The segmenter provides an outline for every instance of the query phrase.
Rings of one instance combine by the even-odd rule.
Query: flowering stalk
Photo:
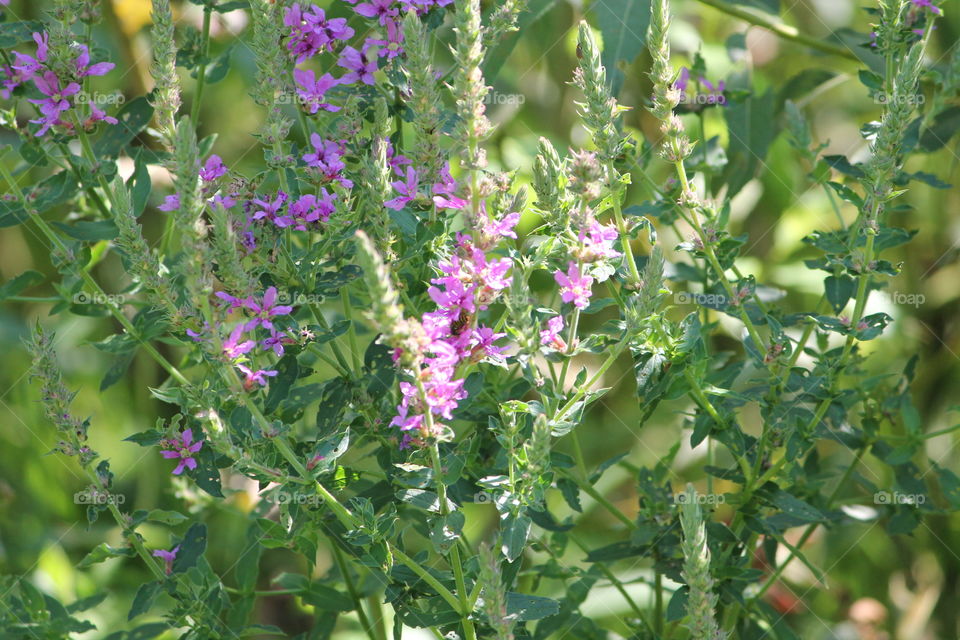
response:
[[[710,551],[708,547],[704,520],[695,489],[688,484],[680,510],[680,519],[683,532],[683,541],[682,545],[684,560],[682,575],[689,588],[686,606],[688,618],[686,625],[690,630],[692,638],[700,640],[723,640],[726,636],[718,627],[714,614],[718,599],[714,591],[714,581],[710,569]]]
[[[167,152],[172,152],[175,146],[176,126],[175,120],[181,104],[179,76],[176,71],[176,52],[175,33],[172,14],[169,0],[152,0],[152,19],[153,23],[151,28],[153,59],[150,69],[150,73],[155,83],[152,103],[157,123],[158,136]]]

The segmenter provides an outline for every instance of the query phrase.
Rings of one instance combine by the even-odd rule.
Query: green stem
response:
[[[361,599],[355,587],[354,582],[340,548],[336,541],[332,540],[330,541],[335,561],[344,580],[348,593],[352,600],[362,627],[370,640],[379,640],[376,635],[373,627],[363,608]]]
[[[198,70],[196,91],[191,110],[191,121],[196,124],[198,120],[205,84],[206,67],[208,62],[207,58],[209,54],[210,28],[212,8],[209,4],[204,6],[204,15],[202,29],[201,54],[201,60]]]
[[[821,52],[846,58],[852,60],[858,61],[857,56],[846,46],[833,44],[821,39],[817,39],[803,34],[796,28],[779,22],[775,22],[769,19],[738,8],[721,0],[697,0],[703,4],[714,8],[729,15],[740,19],[770,31],[781,38],[799,43]]]

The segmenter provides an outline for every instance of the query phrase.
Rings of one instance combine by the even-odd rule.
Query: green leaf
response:
[[[32,202],[32,208],[42,213],[73,198],[78,191],[79,185],[71,172],[62,171],[47,178],[36,185],[26,197]],[[0,227],[14,226],[26,220],[29,215],[19,202],[0,200]]]
[[[727,151],[728,163],[722,178],[728,187],[728,198],[740,191],[747,182],[752,179],[764,159],[777,131],[776,120],[770,116],[774,111],[774,95],[771,90],[761,96],[753,95],[740,103],[731,103],[723,112],[727,124],[729,139]]]
[[[608,79],[611,83],[611,89],[614,96],[618,95],[623,84],[625,75],[618,63],[623,60],[626,64],[631,64],[646,47],[645,41],[651,14],[651,0],[603,0],[591,3],[590,12],[594,15],[596,25],[603,37],[603,50],[601,54],[601,60],[607,72]]]
[[[114,239],[119,232],[115,224],[112,220],[102,220],[98,221],[80,221],[70,225],[53,220],[52,225],[58,228],[72,238],[80,241],[89,242],[95,242]]]
[[[507,592],[506,597],[506,607],[508,616],[516,616],[517,620],[522,622],[542,619],[555,615],[559,612],[560,605],[559,601],[549,598],[513,592]]]
[[[827,299],[835,313],[840,313],[853,295],[857,284],[853,278],[842,273],[840,276],[827,276],[824,281],[825,293]]]
[[[138,148],[135,155],[135,169],[133,174],[128,181],[127,186],[131,191],[132,210],[134,217],[139,217],[144,211],[150,195],[152,187],[152,181],[148,169],[148,164],[144,159],[144,155],[142,149]]]
[[[35,21],[21,21],[17,22],[12,22],[0,23],[0,48],[7,49],[23,43],[32,42],[32,32],[44,32],[44,26],[41,22]]]
[[[930,152],[943,148],[946,144],[960,128],[960,106],[952,106],[938,113],[930,126],[922,132],[919,141],[919,146],[923,151]]]
[[[118,123],[106,129],[103,135],[95,141],[93,148],[95,156],[99,159],[116,157],[130,141],[148,125],[153,115],[153,108],[146,97],[142,96],[127,103],[116,115]]]
[[[45,277],[40,272],[32,270],[27,270],[0,286],[0,302],[10,297],[18,295],[23,291],[43,281]]]
[[[207,528],[205,524],[199,523],[194,523],[188,530],[179,545],[179,549],[176,557],[173,562],[172,572],[175,574],[184,573],[189,569],[196,566],[198,561],[205,551],[207,542]]]
[[[136,594],[130,610],[128,614],[128,621],[132,620],[136,617],[147,612],[152,605],[156,597],[160,592],[162,588],[162,582],[150,582],[141,585]]]
[[[129,368],[135,356],[135,351],[131,351],[121,354],[115,357],[110,367],[101,381],[99,389],[101,392],[106,390],[120,380]]]
[[[501,528],[502,544],[502,552],[510,563],[514,562],[523,552],[525,548],[532,524],[531,519],[525,515],[514,515],[512,514],[507,516]]]
[[[150,511],[147,517],[148,521],[158,522],[169,525],[174,526],[184,522],[188,520],[188,517],[178,512],[169,510],[154,509]]]
[[[77,566],[79,568],[85,568],[103,562],[108,559],[119,557],[134,557],[135,551],[131,548],[115,548],[110,546],[105,543],[100,543],[83,558]]]

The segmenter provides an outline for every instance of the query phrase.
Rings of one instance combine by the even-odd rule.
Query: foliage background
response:
[[[76,414],[92,416],[91,446],[111,460],[118,492],[129,497],[128,509],[183,506],[206,510],[213,537],[207,559],[226,576],[245,546],[243,518],[253,496],[244,485],[224,502],[210,501],[171,481],[167,462],[122,438],[148,428],[170,409],[147,392],[161,380],[160,370],[141,353],[123,380],[103,393],[96,391],[110,362],[88,343],[109,335],[105,320],[64,314],[48,317],[53,289],[45,282],[23,293],[34,300],[7,300],[0,311],[0,573],[24,577],[67,603],[109,586],[109,599],[91,617],[103,633],[120,628],[144,569],[134,560],[113,560],[81,570],[76,565],[99,541],[118,542],[119,533],[104,520],[88,529],[82,508],[72,498],[86,484],[66,458],[44,455],[55,445],[55,432],[43,419],[22,339],[36,319],[57,331],[57,345],[69,384],[77,390]],[[928,518],[910,537],[891,537],[877,520],[829,531],[819,530],[810,543],[808,556],[829,576],[827,591],[797,562],[771,596],[795,629],[810,638],[862,637],[849,620],[851,605],[862,598],[876,598],[886,610],[891,638],[960,638],[957,602],[960,586],[960,515]],[[952,426],[957,417],[950,411],[960,393],[960,335],[957,324],[960,293],[958,190],[915,185],[905,198],[914,208],[897,223],[920,232],[902,256],[903,270],[887,291],[873,294],[867,313],[884,310],[897,320],[881,338],[861,346],[875,352],[869,363],[877,374],[896,373],[913,353],[921,357],[914,399],[927,432]],[[560,148],[586,141],[575,120],[576,89],[568,85],[575,62],[576,22],[581,18],[623,17],[627,40],[646,29],[638,1],[596,0],[592,3],[534,0],[522,32],[495,48],[486,73],[494,91],[489,115],[498,127],[488,146],[492,168],[516,169],[521,182],[529,182],[538,136],[547,136]],[[820,56],[696,1],[674,2],[674,62],[701,50],[712,80],[750,81],[759,93],[807,69],[822,69],[838,75],[804,100],[817,142],[829,143],[826,152],[862,157],[867,149],[857,129],[880,111],[856,79],[857,63],[837,56]],[[775,138],[759,174],[734,200],[732,231],[750,233],[745,270],[787,291],[786,305],[812,307],[821,283],[802,279],[815,273],[801,267],[808,254],[800,239],[815,228],[830,228],[833,214],[824,191],[812,186],[784,135]],[[685,434],[685,399],[661,406],[642,432],[635,427],[639,412],[632,373],[623,362],[623,370],[610,369],[602,385],[615,387],[591,411],[581,427],[587,462],[594,465],[625,451],[627,463],[651,465]],[[227,163],[242,172],[263,162],[252,136],[264,114],[247,95],[255,66],[249,49],[235,41],[246,25],[242,11],[215,17],[213,56],[230,49],[228,72],[205,96],[198,137],[218,132],[217,150]],[[119,69],[108,80],[132,98],[149,87],[149,0],[115,0],[102,3],[105,20],[92,34],[97,45],[108,50]],[[784,4],[780,18],[819,39],[842,28],[856,30],[847,43],[865,42],[869,19],[856,1],[820,0]],[[54,275],[44,244],[28,225],[0,230],[0,276],[4,282],[29,268]],[[624,69],[622,103],[633,107],[625,122],[653,139],[658,135],[656,124],[642,106],[649,89],[646,53]],[[311,619],[291,597],[260,599],[259,621],[297,632]],[[634,477],[626,465],[605,474],[599,488],[629,516],[637,511]],[[958,180],[959,143],[950,139],[941,151],[917,159],[907,170],[929,172],[949,183]],[[958,42],[959,22],[948,1],[933,40],[933,63],[944,65]],[[583,520],[577,534],[591,549],[603,543],[617,523],[599,509]],[[673,489],[703,478],[704,450],[683,448]],[[955,471],[959,457],[957,432],[927,441],[929,456]],[[627,206],[652,197],[650,187],[666,179],[666,167],[654,161],[651,175],[636,175]],[[260,563],[263,577],[300,569],[290,553],[268,549]],[[166,177],[154,174],[155,195],[142,219],[149,237],[158,237],[164,215],[157,211]],[[584,609],[588,614],[618,618],[619,601],[596,589]],[[36,19],[49,8],[44,0],[12,0],[12,19]],[[98,266],[96,275],[108,291],[122,291],[121,271],[111,258]],[[887,469],[868,456],[859,473],[883,487]],[[177,4],[179,26],[200,24],[200,6]],[[705,119],[708,135],[728,136],[716,110]],[[472,506],[478,519],[493,527],[497,517],[492,507]],[[167,545],[165,530],[145,528],[151,547]],[[819,562],[828,546],[837,560],[833,567]],[[730,508],[720,504],[715,517],[730,518]],[[756,123],[772,120],[774,113],[753,114]],[[864,496],[851,491],[848,502],[865,504]],[[342,638],[359,637],[347,621]],[[625,581],[640,570],[621,566]],[[825,449],[823,455],[847,456],[847,452]],[[535,224],[528,212],[520,229]],[[648,596],[638,584],[637,598]],[[0,145],[10,142],[0,130]],[[756,434],[757,423],[744,426]]]

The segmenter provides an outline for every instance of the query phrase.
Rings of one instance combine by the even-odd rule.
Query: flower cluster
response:
[[[345,43],[355,35],[355,30],[349,26],[345,18],[328,18],[324,9],[312,4],[308,6],[296,3],[287,8],[284,14],[284,25],[286,29],[286,48],[297,64],[302,64],[325,52],[337,55],[336,66],[344,71],[339,78],[328,72],[318,77],[313,70],[297,68],[294,72],[297,95],[310,114],[316,114],[319,110],[338,111],[340,107],[331,103],[325,95],[337,85],[374,84],[380,58],[391,60],[402,54],[403,32],[400,20],[403,13],[413,9],[421,16],[435,6],[442,7],[449,5],[453,0],[374,0],[357,4],[357,0],[346,0],[354,5],[354,11],[359,15],[376,22],[385,32],[385,38],[367,36],[358,48]]]
[[[30,81],[43,97],[29,99],[39,113],[39,117],[29,121],[40,126],[34,136],[44,136],[53,126],[72,133],[78,125],[87,131],[100,121],[117,124],[117,120],[97,107],[92,101],[88,101],[88,115],[81,115],[78,102],[82,95],[82,82],[85,77],[104,75],[114,68],[114,63],[108,62],[91,63],[89,48],[83,44],[76,43],[71,46],[72,59],[69,68],[69,74],[59,75],[51,69],[50,62],[49,34],[36,32],[31,35],[37,47],[35,56],[13,51],[14,62],[0,66],[3,75],[0,97],[10,98],[14,90]]]
[[[512,214],[501,220],[489,220],[477,241],[467,234],[458,234],[455,253],[438,264],[440,276],[432,280],[428,293],[438,310],[425,313],[420,321],[426,338],[422,353],[413,355],[416,383],[402,382],[400,386],[403,397],[391,424],[406,432],[402,446],[407,446],[416,439],[416,434],[428,437],[439,435],[443,427],[439,420],[451,420],[460,400],[467,397],[463,378],[459,376],[461,365],[487,360],[502,361],[504,348],[495,344],[504,334],[479,324],[479,312],[485,310],[512,282],[509,272],[513,262],[508,258],[491,258],[485,253],[504,237],[516,237],[513,229],[520,217]],[[394,358],[398,360],[402,354],[397,353]]]
[[[267,378],[277,376],[277,370],[251,368],[252,362],[248,354],[258,346],[264,351],[272,352],[278,357],[284,356],[285,346],[296,341],[274,325],[274,319],[288,315],[293,311],[293,306],[278,304],[278,293],[275,287],[269,287],[259,299],[255,297],[239,298],[221,291],[215,294],[220,301],[226,313],[241,311],[247,316],[246,320],[236,325],[220,344],[222,355],[244,375],[243,381],[245,389],[250,390],[256,385],[263,386],[267,385]],[[187,333],[195,342],[208,342],[209,326],[205,326],[200,332],[187,329]],[[258,338],[257,333],[263,336]]]

